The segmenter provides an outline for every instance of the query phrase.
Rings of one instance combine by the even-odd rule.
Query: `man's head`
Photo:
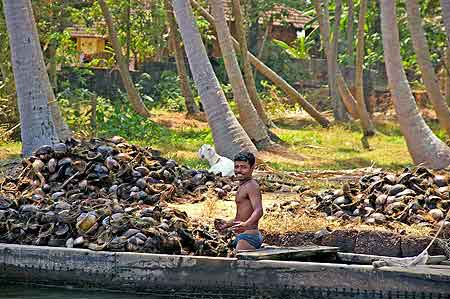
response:
[[[234,171],[237,179],[239,180],[243,180],[252,176],[252,173],[254,169],[256,160],[254,155],[250,152],[246,151],[243,151],[239,153],[234,157]]]

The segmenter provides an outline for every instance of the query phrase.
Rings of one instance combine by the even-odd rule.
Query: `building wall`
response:
[[[77,37],[77,50],[78,52],[90,55],[98,54],[104,52],[105,48],[105,40],[104,38],[92,37]]]
[[[292,26],[273,26],[272,29],[270,36],[271,39],[275,39],[283,41],[289,44],[297,39],[297,29]]]

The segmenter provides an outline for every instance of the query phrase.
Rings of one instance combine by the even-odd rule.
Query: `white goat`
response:
[[[234,176],[234,162],[228,158],[218,155],[215,150],[212,146],[208,144],[203,144],[199,150],[198,154],[200,158],[208,161],[211,167],[209,171],[216,174],[222,173],[222,176]]]

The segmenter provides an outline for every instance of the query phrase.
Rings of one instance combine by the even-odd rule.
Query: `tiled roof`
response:
[[[74,37],[82,37],[101,38],[105,38],[108,36],[105,34],[101,34],[99,33],[105,30],[100,28],[102,28],[101,24],[96,24],[96,26],[90,28],[79,25],[74,25],[68,28],[67,29],[67,30],[73,38]]]
[[[303,14],[299,11],[293,8],[285,6],[281,4],[275,4],[273,8],[265,13],[263,17],[259,21],[259,23],[267,22],[271,18],[274,26],[281,26],[289,24],[298,29],[304,28],[304,26],[312,20],[312,18]],[[228,19],[233,19],[232,14],[232,4],[231,0],[223,0],[226,14]]]

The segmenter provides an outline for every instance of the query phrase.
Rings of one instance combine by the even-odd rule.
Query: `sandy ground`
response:
[[[213,199],[202,202],[191,204],[172,204],[170,205],[179,209],[186,212],[190,217],[194,219],[209,220],[216,218],[230,218],[234,217],[235,210],[234,195],[230,195],[226,198],[221,200],[217,199]],[[291,201],[289,200],[299,199],[299,195],[296,193],[262,193],[263,205],[264,209],[271,206],[276,202]]]

